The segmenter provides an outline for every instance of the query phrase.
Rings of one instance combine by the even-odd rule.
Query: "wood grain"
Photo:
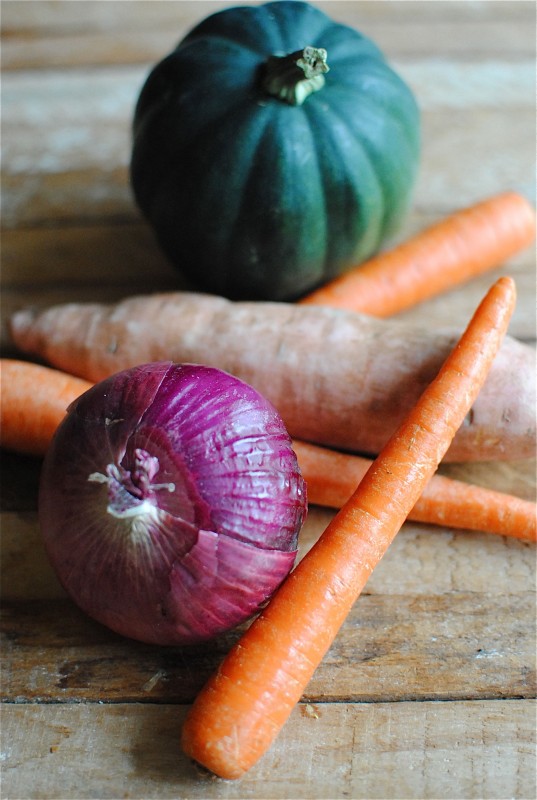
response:
[[[2,25],[5,41],[2,58],[4,70],[88,65],[150,62],[164,56],[199,19],[222,8],[222,3],[198,0],[194,3],[138,0],[135,6],[109,0],[104,11],[99,2],[61,3],[30,0],[23,4],[19,2],[4,2]],[[491,3],[483,2],[455,5],[445,0],[431,4],[420,2],[385,2],[378,4],[326,0],[315,4],[336,20],[361,29],[393,56],[424,57],[441,53],[477,62],[493,50],[504,59],[534,55],[534,40],[531,26],[535,19],[535,5],[523,0],[515,3],[504,0],[491,7]]]
[[[496,698],[533,698],[535,685],[535,637],[529,633],[534,619],[533,593],[476,595],[452,592],[448,595],[362,595],[305,692],[305,698],[313,702],[346,701],[370,702]],[[23,702],[157,702],[190,703],[240,634],[240,629],[208,645],[185,648],[157,648],[126,640],[85,617],[69,600],[37,600],[4,604],[3,623],[5,665],[1,700]]]
[[[18,184],[12,180],[6,184],[5,211],[6,223],[17,224],[16,209],[20,209],[49,186],[49,203],[61,204],[60,214],[81,214],[92,200],[95,206],[123,198],[123,210],[133,213],[134,205],[129,191],[126,171],[130,158],[132,116],[136,99],[150,67],[103,68],[89,77],[87,71],[78,70],[7,73],[3,80],[3,175],[26,179]],[[464,205],[486,194],[508,187],[534,197],[534,175],[526,169],[533,157],[533,98],[535,90],[534,62],[529,59],[519,63],[506,65],[498,78],[494,64],[484,63],[470,73],[461,65],[448,67],[435,60],[394,64],[419,97],[422,116],[423,146],[421,175],[415,195],[415,207],[441,210]],[[75,196],[78,187],[86,187],[78,205],[69,208],[68,198]],[[451,151],[458,155],[451,170],[444,169],[445,154]],[[505,152],[517,152],[518,158],[506,158]],[[512,125],[512,114],[517,115],[517,126]],[[73,185],[69,186],[71,173],[75,175]],[[49,176],[47,185],[40,176]],[[62,118],[61,129],[55,122]],[[51,199],[51,187],[57,189]]]
[[[186,708],[241,630],[194,648],[158,648],[123,639],[85,616],[68,598],[48,562],[39,531],[37,504],[41,460],[2,452],[0,565],[2,608],[2,797],[15,799],[154,798],[312,798],[528,800],[536,796],[535,547],[505,537],[406,523],[376,571],[272,750],[239,784],[217,780],[188,762],[179,750],[179,735]],[[2,200],[1,351],[11,355],[5,320],[19,307],[73,301],[113,301],[134,293],[188,287],[162,256],[132,197],[128,175],[134,102],[149,69],[203,16],[233,3],[216,0],[107,0],[8,0],[2,3]],[[508,188],[535,199],[535,3],[524,0],[340,2],[317,2],[328,14],[371,35],[415,91],[422,111],[423,159],[411,212],[395,240],[411,235],[448,212]],[[425,326],[462,327],[494,278],[507,271],[516,278],[520,297],[509,333],[535,344],[535,251],[530,248],[488,274],[400,316]],[[442,473],[536,500],[536,461],[442,466]],[[313,545],[334,512],[313,507],[300,537],[300,558]]]
[[[177,734],[187,709],[173,705],[127,704],[10,705],[4,708],[4,749],[3,792],[6,797],[51,799],[64,798],[175,798],[232,799],[261,798],[279,800],[342,798],[385,800],[389,798],[463,798],[479,800],[486,798],[531,798],[535,796],[535,706],[534,702],[493,700],[452,703],[301,704],[294,711],[278,742],[239,783],[219,780],[190,764],[179,749]]]

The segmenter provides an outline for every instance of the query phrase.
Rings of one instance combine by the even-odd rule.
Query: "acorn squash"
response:
[[[377,46],[358,31],[336,22],[308,3],[279,0],[262,5],[225,8],[202,21],[151,71],[141,91],[134,114],[131,182],[136,202],[154,230],[161,247],[170,259],[198,288],[236,299],[293,300],[369,257],[397,227],[408,207],[418,167],[420,150],[419,110],[412,91],[388,64]]]

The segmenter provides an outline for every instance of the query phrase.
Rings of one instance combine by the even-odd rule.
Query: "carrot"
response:
[[[458,211],[390,250],[380,254],[321,287],[299,301],[304,304],[324,305],[384,317],[398,313],[500,265],[518,251],[530,245],[535,237],[536,225],[535,210],[524,197],[514,192],[505,192]]]
[[[23,453],[44,456],[56,429],[63,419],[69,404],[93,384],[59,371],[28,362],[0,358],[1,391],[0,446]],[[494,533],[532,541],[536,541],[536,526],[535,505],[520,498],[436,475],[431,480],[409,515],[411,520],[445,526]],[[309,503],[338,509],[346,502],[371,465],[371,460],[294,440],[293,445],[303,475],[307,483]]]
[[[94,382],[129,366],[159,360],[200,363],[224,369],[251,384],[278,409],[292,437],[361,454],[377,454],[439,369],[461,331],[437,331],[391,320],[381,320],[352,312],[286,303],[232,302],[220,297],[184,292],[132,297],[112,305],[68,303],[39,311],[21,310],[10,319],[11,337],[20,350],[65,371]],[[536,368],[534,348],[506,337],[485,385],[467,419],[456,435],[445,461],[483,461],[533,458],[536,446]]]
[[[513,280],[502,278],[491,289],[475,313],[468,327],[438,374],[375,461],[349,501],[338,512],[314,546],[293,571],[198,695],[182,729],[182,745],[186,754],[223,778],[236,779],[245,773],[270,746],[293,709],[361,591],[437,467],[481,387],[507,327],[516,300]]]
[[[62,419],[69,404],[93,384],[84,380],[44,366],[14,359],[0,359],[1,394],[0,413],[0,447],[31,455],[43,455],[59,423]]]
[[[28,362],[0,358],[0,372],[2,376],[0,446],[20,452],[44,457],[54,432],[63,419],[69,404],[93,384],[59,371]],[[435,475],[410,513],[408,519],[443,526],[483,531],[532,541],[536,540],[536,526],[535,505],[520,498]],[[367,471],[372,462],[366,459],[295,440],[293,444],[301,470],[308,486],[309,503],[336,508],[343,506]]]
[[[409,520],[442,526],[497,534],[534,542],[537,542],[537,504],[506,493],[485,488],[437,474],[432,477],[408,515]],[[308,491],[309,504],[339,508],[347,502],[371,465],[372,460],[295,440],[293,445]]]

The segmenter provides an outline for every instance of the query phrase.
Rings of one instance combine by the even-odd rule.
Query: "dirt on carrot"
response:
[[[504,192],[469,207],[455,212],[390,250],[381,253],[321,287],[301,300],[302,304],[322,305],[356,311],[379,317],[388,317],[453,288],[489,270],[500,266],[517,252],[531,245],[535,239],[536,229],[535,210],[526,198],[514,192]]]
[[[276,406],[292,437],[361,454],[377,454],[443,363],[460,332],[440,331],[328,308],[280,303],[233,303],[224,298],[194,293],[170,293],[132,297],[113,305],[67,303],[37,312],[22,310],[11,317],[11,334],[14,342],[23,353],[36,356],[52,366],[95,382],[119,370],[157,360],[200,363],[221,368],[248,382]],[[535,358],[533,349],[507,336],[485,385],[445,457],[448,461],[511,460],[534,457],[536,444]]]
[[[512,280],[503,278],[494,285],[476,311],[465,332],[438,373],[381,452],[346,505],[336,514],[323,534],[273,596],[269,603],[230,652],[195,700],[183,726],[182,745],[187,755],[224,779],[237,779],[246,773],[271,746],[337,634],[351,608],[439,464],[457,430],[480,391],[507,328],[515,302],[515,288]]]

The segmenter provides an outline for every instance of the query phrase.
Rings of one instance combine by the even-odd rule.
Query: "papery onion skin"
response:
[[[275,408],[246,383],[218,369],[197,365],[160,362],[125,370],[92,387],[74,403],[56,433],[43,464],[39,495],[39,521],[49,558],[68,594],[87,614],[121,634],[144,642],[167,645],[188,644],[206,640],[237,626],[257,612],[291,570],[296,557],[298,535],[307,511],[306,490],[288,434]]]

